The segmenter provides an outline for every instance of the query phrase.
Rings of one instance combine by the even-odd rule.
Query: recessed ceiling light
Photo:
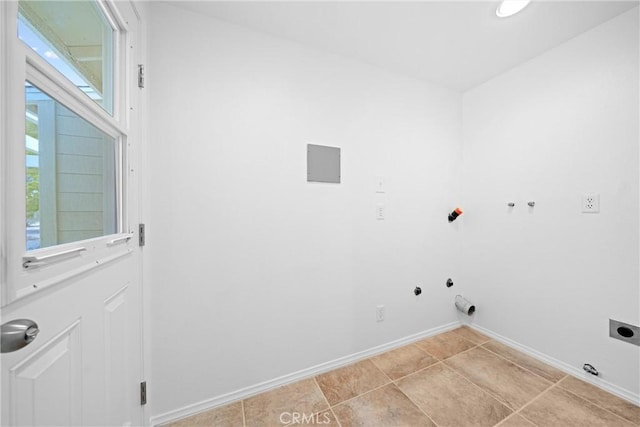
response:
[[[496,10],[496,15],[499,17],[508,17],[513,15],[519,12],[525,8],[530,2],[530,0],[503,0]]]

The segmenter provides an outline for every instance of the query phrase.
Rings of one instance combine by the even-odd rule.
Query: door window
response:
[[[11,24],[3,27],[12,43],[5,66],[11,72],[6,74],[8,99],[13,108],[7,111],[6,146],[7,181],[5,191],[10,207],[7,211],[7,283],[12,283],[5,293],[7,302],[11,302],[132,253],[129,242],[132,236],[126,199],[130,193],[128,163],[130,122],[130,108],[126,85],[134,71],[128,22],[117,10],[114,3],[100,0],[68,1],[20,1],[3,3],[13,16]]]
[[[116,139],[105,133],[27,81],[25,85],[25,104],[26,216],[26,249],[31,250],[118,233],[117,214],[118,210],[116,188]]]

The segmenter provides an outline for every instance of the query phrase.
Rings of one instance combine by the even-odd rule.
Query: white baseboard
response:
[[[504,344],[543,362],[548,364],[568,374],[578,378],[634,404],[640,407],[640,395],[634,393],[600,378],[593,376],[578,368],[514,341],[482,327],[472,324],[465,324],[465,325],[482,333]]]
[[[267,381],[195,403],[150,418],[150,425],[155,426],[176,421],[183,418],[253,396],[287,384],[292,383],[330,371],[370,357],[411,343],[428,337],[442,333],[460,326],[460,322],[456,321],[393,341],[388,343],[330,361]]]

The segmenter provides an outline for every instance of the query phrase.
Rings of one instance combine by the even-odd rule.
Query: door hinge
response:
[[[139,64],[138,67],[138,87],[140,88],[144,88],[145,84],[144,79],[145,79],[144,72],[144,66],[143,64]]]
[[[140,383],[140,404],[142,405],[146,405],[147,403],[147,390],[146,381],[144,381]]]
[[[145,224],[141,223],[140,225],[139,223],[139,246],[141,247],[145,246],[146,240]]]

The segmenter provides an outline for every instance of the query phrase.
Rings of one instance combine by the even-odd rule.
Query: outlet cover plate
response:
[[[582,209],[582,213],[600,213],[600,195],[596,193],[592,194],[586,194],[582,196],[582,203],[581,205]]]

